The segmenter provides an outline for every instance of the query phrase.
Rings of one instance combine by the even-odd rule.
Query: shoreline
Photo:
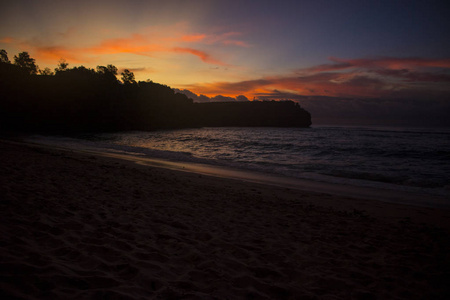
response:
[[[286,188],[290,188],[303,191],[316,192],[345,197],[359,198],[396,204],[435,208],[439,208],[450,209],[450,201],[444,196],[430,194],[418,191],[411,191],[395,189],[387,187],[374,187],[362,185],[343,184],[291,177],[279,174],[265,173],[252,170],[240,169],[224,166],[194,162],[167,160],[162,158],[150,157],[143,155],[134,155],[130,153],[125,154],[84,149],[80,149],[61,147],[56,147],[51,145],[25,141],[19,141],[28,144],[32,144],[43,147],[54,147],[64,151],[72,151],[96,155],[113,158],[151,167],[163,168],[172,170],[205,175],[220,178],[233,179],[248,182]]]
[[[431,196],[437,205],[428,205],[427,201],[420,198],[428,195],[422,194],[418,195],[408,192],[336,184],[289,177],[273,174],[266,174],[254,171],[238,169],[227,167],[188,162],[180,162],[148,157],[81,149],[76,149],[36,143],[20,140],[0,140],[0,143],[11,143],[19,146],[56,151],[70,155],[90,158],[89,163],[100,159],[108,163],[118,164],[131,168],[167,171],[192,178],[196,177],[210,180],[216,183],[225,182],[241,185],[272,190],[288,191],[292,193],[309,194],[314,195],[315,199],[313,205],[329,207],[335,209],[353,209],[372,212],[382,218],[389,214],[397,219],[406,218],[417,218],[418,222],[428,223],[428,218],[420,218],[429,214],[418,212],[423,209],[438,213],[442,212],[449,213],[448,217],[441,217],[431,220],[439,226],[450,227],[450,208],[445,198],[437,196]],[[385,206],[389,207],[390,213],[386,214]],[[408,196],[413,198],[404,200]]]
[[[79,298],[168,299],[328,299],[446,299],[450,294],[450,290],[444,279],[450,272],[448,249],[450,242],[450,210],[397,204],[268,185],[149,166],[122,159],[16,142],[0,141],[1,164],[0,185],[2,212],[0,252],[2,258],[0,272],[1,295],[20,299]]]
[[[225,179],[239,180],[244,182],[260,184],[284,188],[289,188],[303,191],[329,194],[337,196],[346,197],[359,198],[396,204],[424,207],[450,209],[450,201],[444,197],[435,195],[431,195],[423,193],[419,194],[414,192],[380,188],[317,181],[291,177],[275,174],[270,174],[254,171],[221,166],[189,162],[171,161],[157,158],[153,158],[122,154],[92,151],[86,151],[86,152],[106,157],[110,157],[133,162],[137,164],[153,167],[164,168],[177,171],[199,174]]]

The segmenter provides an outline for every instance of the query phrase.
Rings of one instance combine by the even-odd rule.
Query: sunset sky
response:
[[[2,4],[0,12],[0,49],[5,49],[12,61],[14,54],[27,50],[40,67],[54,68],[62,57],[73,67],[81,65],[94,68],[98,65],[113,64],[121,70],[127,68],[134,72],[137,80],[152,80],[183,91],[197,101],[244,99],[296,99],[315,116],[325,123],[334,119],[366,119],[365,115],[380,119],[413,119],[420,115],[428,114],[428,119],[444,118],[443,111],[448,115],[450,106],[450,10],[447,1],[323,1],[263,1],[216,1],[212,0],[180,1],[168,0],[162,1],[144,0],[116,1],[35,1],[14,0]]]

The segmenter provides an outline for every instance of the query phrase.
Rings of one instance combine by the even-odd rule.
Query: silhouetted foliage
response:
[[[39,74],[42,75],[50,76],[55,74],[51,71],[51,69],[47,67],[42,70],[39,70]]]
[[[122,75],[121,79],[124,84],[134,84],[136,83],[134,73],[130,71],[127,69],[126,69],[120,74]]]
[[[55,72],[59,72],[64,71],[67,69],[69,64],[67,63],[65,59],[60,59],[58,63],[58,67],[56,69],[55,67]]]
[[[37,74],[38,70],[38,66],[36,64],[34,59],[30,57],[28,52],[22,52],[15,56],[14,57],[14,64],[22,68],[27,70],[30,74]]]
[[[6,50],[2,49],[0,51],[0,63],[10,63]]]
[[[118,71],[117,67],[116,67],[112,65],[107,65],[106,67],[104,66],[97,66],[97,73],[98,73],[108,79],[109,80],[114,81],[118,80],[116,78]]]
[[[136,83],[132,72],[125,70],[122,74],[123,84],[116,79],[117,69],[114,65],[98,66],[96,70],[82,66],[70,68],[64,60],[60,62],[54,73],[46,68],[37,75],[37,67],[33,59],[24,51],[18,56],[14,65],[5,61],[0,62],[0,89],[3,93],[0,102],[0,129],[7,130],[39,131],[67,133],[68,132],[138,130],[150,130],[166,128],[179,128],[209,126],[295,126],[306,127],[311,124],[309,114],[292,101],[280,102],[197,103],[183,94],[175,93],[170,87],[149,81]]]

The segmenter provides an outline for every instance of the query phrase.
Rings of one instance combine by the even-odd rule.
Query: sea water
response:
[[[155,131],[145,132],[141,131],[82,135],[75,138],[59,137],[34,137],[42,142],[51,143],[61,146],[90,149],[134,155],[160,158],[174,161],[193,162],[280,175],[296,178],[339,184],[408,191],[450,198],[450,129],[434,128],[430,129],[406,128],[315,126],[311,128],[205,128]]]

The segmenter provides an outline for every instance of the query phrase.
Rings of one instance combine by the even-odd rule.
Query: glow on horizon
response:
[[[134,72],[137,80],[150,80],[210,97],[218,95],[233,97],[244,94],[247,98],[278,99],[312,96],[376,98],[402,97],[408,98],[420,95],[431,95],[439,99],[448,98],[450,94],[450,56],[443,55],[450,47],[440,28],[448,23],[438,5],[434,8],[413,0],[407,10],[401,5],[386,1],[386,6],[376,4],[364,5],[344,0],[339,4],[329,1],[288,1],[278,4],[263,0],[256,7],[252,1],[230,1],[226,4],[215,1],[201,0],[193,4],[172,0],[161,3],[154,1],[102,1],[94,2],[45,1],[38,2],[19,0],[5,5],[0,15],[0,49],[6,49],[10,57],[22,51],[28,51],[41,67],[55,68],[60,58],[66,59],[70,66],[83,65],[94,69],[97,65],[113,64],[121,70],[127,68]],[[385,18],[394,12],[397,18]]]

